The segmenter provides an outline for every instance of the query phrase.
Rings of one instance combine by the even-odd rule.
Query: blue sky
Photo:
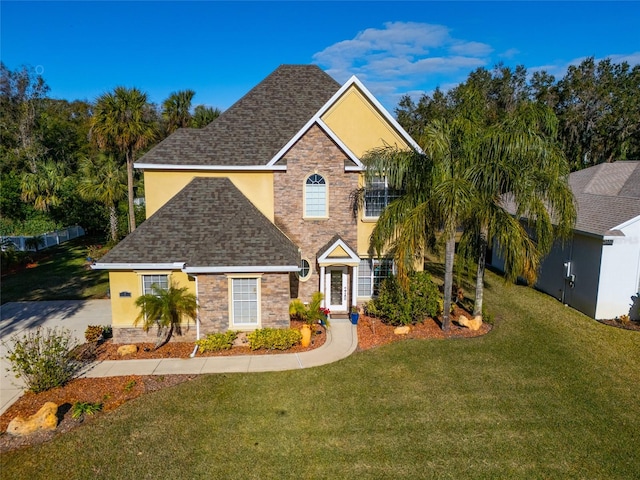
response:
[[[12,70],[24,64],[35,67],[50,85],[52,98],[92,100],[119,85],[146,90],[151,101],[159,103],[174,91],[190,88],[197,92],[193,102],[226,109],[282,63],[317,64],[341,83],[355,73],[392,113],[403,93],[416,97],[439,86],[445,90],[465,80],[469,72],[479,67],[491,68],[500,61],[512,67],[522,63],[531,73],[542,68],[560,78],[569,66],[591,56],[640,64],[640,2],[428,2],[336,1],[314,2],[225,2],[209,1],[187,2],[135,2],[115,1],[93,2],[36,2],[3,0],[0,6],[1,23],[0,50],[2,61]]]

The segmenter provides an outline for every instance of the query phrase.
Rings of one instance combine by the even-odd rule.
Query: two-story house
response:
[[[99,261],[94,268],[109,270],[114,338],[116,343],[147,340],[149,336],[133,323],[139,312],[134,303],[138,296],[150,292],[151,284],[187,286],[197,297],[199,305],[199,326],[177,340],[193,340],[194,336],[219,331],[289,326],[288,304],[295,297],[307,302],[314,291],[323,291],[325,306],[335,313],[348,312],[349,308],[370,299],[378,281],[390,273],[390,261],[373,258],[369,252],[369,238],[379,213],[389,199],[383,179],[368,187],[364,209],[354,216],[351,194],[364,185],[362,155],[370,149],[387,144],[406,148],[417,145],[355,76],[342,86],[316,66],[285,65],[277,69],[204,129],[179,129],[143,156],[134,166],[144,172],[147,220]]]

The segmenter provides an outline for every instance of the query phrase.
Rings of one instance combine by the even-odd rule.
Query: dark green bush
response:
[[[247,337],[251,350],[256,350],[260,348],[282,350],[287,350],[300,342],[302,337],[300,331],[293,329],[285,329],[265,328],[256,330],[248,334]]]
[[[22,378],[29,390],[37,393],[63,385],[76,376],[83,364],[71,353],[78,343],[72,338],[70,331],[65,329],[49,328],[44,331],[39,328],[34,332],[26,333],[21,336],[15,335],[11,338],[14,347],[7,346],[8,353],[7,358],[11,364],[11,370],[18,378]]]
[[[410,275],[408,289],[403,289],[396,277],[392,276],[384,280],[381,285],[378,296],[369,303],[366,308],[367,313],[381,318],[387,323],[394,325],[408,325],[422,322],[427,317],[433,317],[437,316],[440,294],[437,287],[427,272],[416,272]]]
[[[231,349],[234,341],[237,337],[237,332],[233,331],[229,331],[222,333],[208,334],[205,338],[195,341],[201,352],[226,350]]]

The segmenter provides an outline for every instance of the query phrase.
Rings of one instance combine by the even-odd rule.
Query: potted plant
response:
[[[359,318],[359,310],[357,306],[353,306],[352,308],[351,306],[351,311],[350,316],[351,322],[353,325],[357,325]]]

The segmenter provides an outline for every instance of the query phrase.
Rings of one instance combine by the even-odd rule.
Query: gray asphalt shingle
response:
[[[143,164],[208,166],[262,166],[267,164],[275,155],[319,110],[339,89],[340,85],[316,65],[282,65],[205,128],[178,130],[144,155],[136,162]]]
[[[241,193],[228,178],[201,178],[194,179],[182,190],[101,259],[100,263],[108,264],[121,263],[162,263],[185,262],[188,267],[262,266],[295,266],[299,264],[300,256],[297,246],[292,242]]]

